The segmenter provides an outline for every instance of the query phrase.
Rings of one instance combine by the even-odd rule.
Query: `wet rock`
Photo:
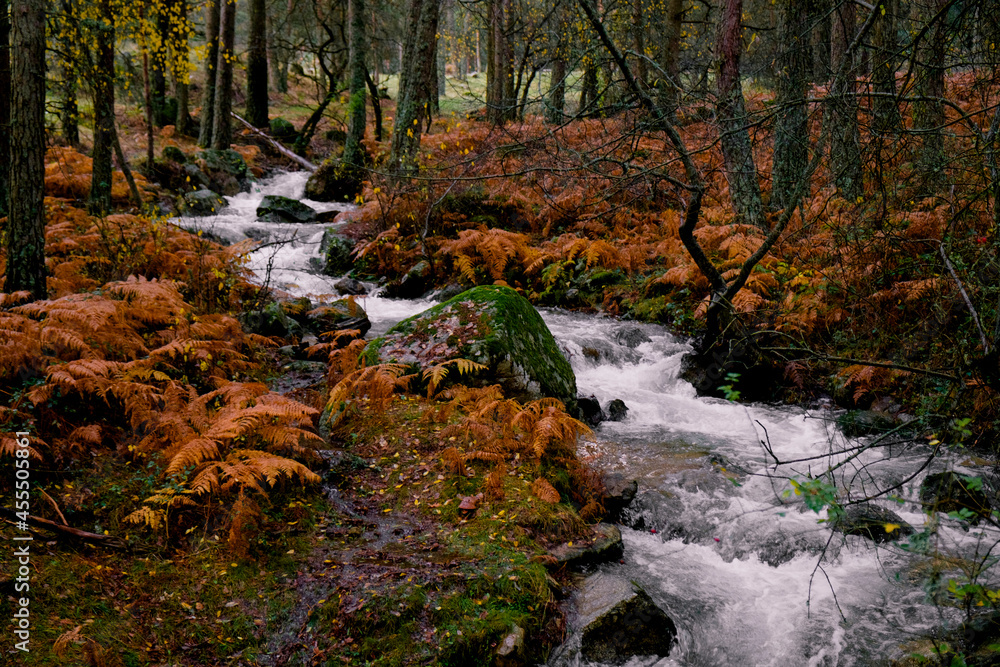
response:
[[[618,344],[634,349],[643,343],[652,341],[650,337],[638,327],[634,326],[628,326],[618,329],[614,334],[615,339]]]
[[[430,263],[426,261],[420,261],[408,270],[406,274],[395,285],[391,285],[388,291],[391,297],[405,299],[413,299],[419,297],[428,291],[432,274],[432,269]]]
[[[281,222],[304,223],[315,222],[317,218],[316,210],[297,200],[277,195],[265,195],[255,212],[259,219],[272,222]]]
[[[288,316],[279,302],[271,302],[260,310],[244,312],[240,318],[244,326],[249,332],[265,336],[272,336],[282,338],[288,338],[299,336],[302,332],[302,327],[296,320]]]
[[[514,625],[511,631],[503,640],[497,650],[494,665],[497,667],[521,667],[527,664],[525,656],[525,632],[521,627]]]
[[[349,272],[354,266],[353,252],[355,245],[354,241],[342,235],[338,234],[331,229],[326,229],[321,244],[321,254],[325,257],[324,274],[332,276],[340,276]]]
[[[321,164],[315,172],[308,179],[305,190],[306,197],[315,201],[326,202],[334,202],[353,201],[361,191],[363,185],[364,171],[350,165],[345,165],[338,159],[330,159]]]
[[[511,288],[502,286],[483,286],[474,288],[395,325],[385,335],[369,344],[363,356],[369,364],[392,361],[425,367],[456,358],[465,358],[487,366],[486,370],[474,376],[462,376],[462,382],[468,384],[501,384],[509,397],[525,400],[547,396],[562,400],[571,409],[575,409],[576,389],[575,375],[539,314],[530,303]]]
[[[269,125],[270,133],[272,137],[284,143],[293,143],[299,135],[292,123],[281,117],[270,118]]]
[[[606,519],[611,522],[618,523],[623,511],[632,503],[638,493],[638,484],[636,479],[628,479],[621,474],[611,473],[604,477],[605,494],[603,502],[606,513]]]
[[[228,196],[235,195],[242,191],[249,191],[250,172],[242,156],[237,151],[230,149],[222,150],[208,149],[195,154],[200,167],[209,178],[211,189]]]
[[[981,488],[981,478],[971,482],[967,477],[949,471],[928,475],[921,484],[920,499],[928,513],[937,512],[947,513],[967,510],[973,514],[972,523],[978,523],[979,519],[991,515],[991,506],[988,498]]]
[[[578,397],[577,400],[581,420],[592,427],[596,427],[607,418],[598,401],[594,396],[589,397]]]
[[[699,396],[709,396],[729,399],[731,391],[739,392],[741,401],[766,401],[774,399],[784,381],[783,370],[763,353],[754,347],[735,340],[722,339],[709,346],[705,340],[695,342],[695,351],[684,356],[682,360],[680,377],[693,385]]]
[[[626,419],[629,409],[621,399],[613,399],[607,406],[605,411],[607,414],[607,420],[618,422],[623,421]]]
[[[677,636],[676,626],[667,614],[661,610],[643,589],[623,578],[604,573],[599,573],[585,579],[577,603],[582,622],[580,653],[586,661],[620,666],[635,656],[668,656]]]
[[[624,553],[624,547],[620,530],[614,525],[607,523],[599,523],[595,528],[595,541],[589,545],[576,542],[562,544],[551,550],[550,555],[556,559],[556,564],[563,567],[574,568],[585,566],[618,561]]]
[[[443,302],[455,297],[468,289],[467,288],[457,284],[449,284],[434,295],[434,299],[439,302]]]
[[[843,514],[833,522],[832,527],[835,531],[850,535],[858,535],[871,540],[876,543],[882,543],[897,540],[915,533],[914,529],[902,519],[899,515],[892,511],[869,503],[846,506]]]
[[[338,292],[345,295],[364,295],[368,294],[368,291],[364,284],[357,280],[349,278],[344,278],[336,283],[334,285]]]
[[[306,314],[308,328],[316,333],[324,342],[332,337],[325,335],[331,332],[343,331],[355,329],[360,331],[360,337],[364,336],[371,327],[371,323],[362,307],[346,299],[342,299],[316,308]]]
[[[161,153],[164,160],[165,160],[182,164],[186,163],[188,159],[185,153],[179,148],[175,146],[166,146]]]
[[[185,194],[179,203],[181,209],[186,216],[206,216],[217,215],[224,208],[228,205],[226,200],[216,193],[210,190],[199,190]]]
[[[187,189],[195,188],[204,189],[211,189],[211,182],[208,176],[199,168],[197,164],[191,162],[187,162],[182,166],[185,182]]]
[[[885,413],[867,410],[851,410],[840,416],[836,421],[846,437],[860,437],[884,433],[897,427],[900,423],[897,419]]]

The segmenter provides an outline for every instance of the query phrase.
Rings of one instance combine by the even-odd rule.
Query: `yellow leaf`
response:
[[[888,523],[884,524],[885,533],[891,533],[899,529],[900,525],[892,523]]]

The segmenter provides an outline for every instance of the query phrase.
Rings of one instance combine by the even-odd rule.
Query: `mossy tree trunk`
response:
[[[269,128],[268,71],[266,14],[266,0],[250,0],[250,10],[248,43],[246,120],[256,128]]]
[[[235,18],[237,6],[236,0],[220,0],[222,5],[220,13],[220,32],[214,108],[213,113],[212,148],[220,150],[229,149],[232,142],[231,115],[235,34]]]
[[[9,213],[7,227],[8,249],[4,292],[28,290],[36,300],[47,298],[44,246],[44,164],[45,142],[44,130],[45,96],[45,45],[46,29],[44,0],[15,0],[11,7],[10,69],[11,73],[10,100],[10,154],[18,159],[11,160]]]
[[[790,199],[807,170],[809,141],[808,110],[806,99],[808,72],[811,64],[812,50],[810,27],[814,17],[810,0],[781,0],[779,11],[779,40],[782,50],[779,56],[777,73],[777,114],[774,133],[771,210],[779,210],[798,204]]]
[[[433,62],[439,11],[439,0],[411,0],[408,29],[403,58],[399,94],[390,155],[390,167],[398,176],[415,173],[422,129],[421,119],[425,118],[427,113],[425,86],[430,77]]]
[[[349,21],[350,73],[349,90],[350,98],[347,113],[347,131],[342,158],[343,162],[360,168],[364,161],[364,148],[362,143],[366,128],[367,52],[368,48],[365,15],[366,10],[364,0],[349,0]]]
[[[214,126],[214,111],[219,45],[219,35],[221,4],[227,0],[210,0],[206,6],[206,39],[207,51],[204,63],[205,71],[205,80],[202,98],[201,109],[200,127],[198,143],[201,147],[206,148],[212,145]]]
[[[115,127],[114,52],[115,30],[109,1],[102,0],[101,7],[105,21],[97,24],[96,65],[93,84],[94,112],[94,145],[92,153],[93,165],[88,207],[91,213],[98,215],[108,212],[111,208],[112,158]]]
[[[740,66],[740,57],[742,49],[742,0],[726,0],[718,29],[717,52],[719,61],[717,111],[719,120],[720,139],[732,205],[741,222],[767,229],[748,128],[749,120],[741,87]]]

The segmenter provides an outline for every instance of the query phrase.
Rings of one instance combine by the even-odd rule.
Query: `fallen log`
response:
[[[103,546],[115,549],[123,549],[127,548],[126,542],[114,536],[97,534],[67,526],[33,515],[28,515],[24,521],[12,510],[0,507],[0,515],[10,523],[20,526],[27,524],[34,527],[54,532],[63,536],[99,544]]]
[[[266,141],[279,152],[289,158],[295,161],[306,169],[313,172],[317,170],[317,166],[282,145],[276,140],[254,126],[234,112],[230,115],[242,124],[253,133]]]

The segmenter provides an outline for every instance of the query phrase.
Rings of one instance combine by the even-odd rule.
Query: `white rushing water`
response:
[[[585,458],[608,470],[639,481],[641,491],[631,511],[631,528],[623,528],[626,562],[601,568],[641,584],[679,628],[679,643],[669,658],[629,661],[629,665],[719,666],[800,665],[815,667],[882,665],[906,653],[902,645],[944,624],[957,623],[957,611],[932,605],[921,587],[923,559],[890,544],[877,548],[862,538],[835,534],[794,495],[787,497],[788,477],[804,478],[841,462],[834,480],[839,492],[856,497],[872,494],[911,476],[926,458],[928,447],[914,442],[869,450],[849,459],[840,451],[853,445],[835,428],[830,411],[739,404],[696,396],[694,387],[679,378],[681,358],[690,347],[658,326],[624,323],[602,317],[547,311],[542,316],[572,362],[581,396],[593,395],[602,405],[621,398],[630,410],[623,422],[604,422],[581,448]],[[319,252],[324,230],[339,224],[282,224],[257,221],[255,210],[266,193],[302,199],[307,173],[282,174],[258,185],[253,192],[229,198],[229,206],[216,216],[178,221],[232,242],[253,237],[266,245],[251,255],[250,265],[260,278],[293,295],[322,300],[337,298],[336,280],[319,272]],[[373,323],[372,337],[398,321],[434,305],[430,300],[401,301],[372,296],[358,299]],[[998,538],[945,520],[936,532],[938,546],[967,556]],[[904,486],[904,503],[882,502],[920,531],[926,519],[915,497],[925,471]],[[623,327],[640,330],[648,340],[632,348],[620,342]],[[585,665],[570,647],[552,660],[558,665]],[[350,206],[304,201],[318,211],[350,210]],[[773,455],[784,461],[810,459],[775,467]],[[957,459],[947,465],[974,474]],[[939,461],[927,470],[940,470],[945,464]]]

